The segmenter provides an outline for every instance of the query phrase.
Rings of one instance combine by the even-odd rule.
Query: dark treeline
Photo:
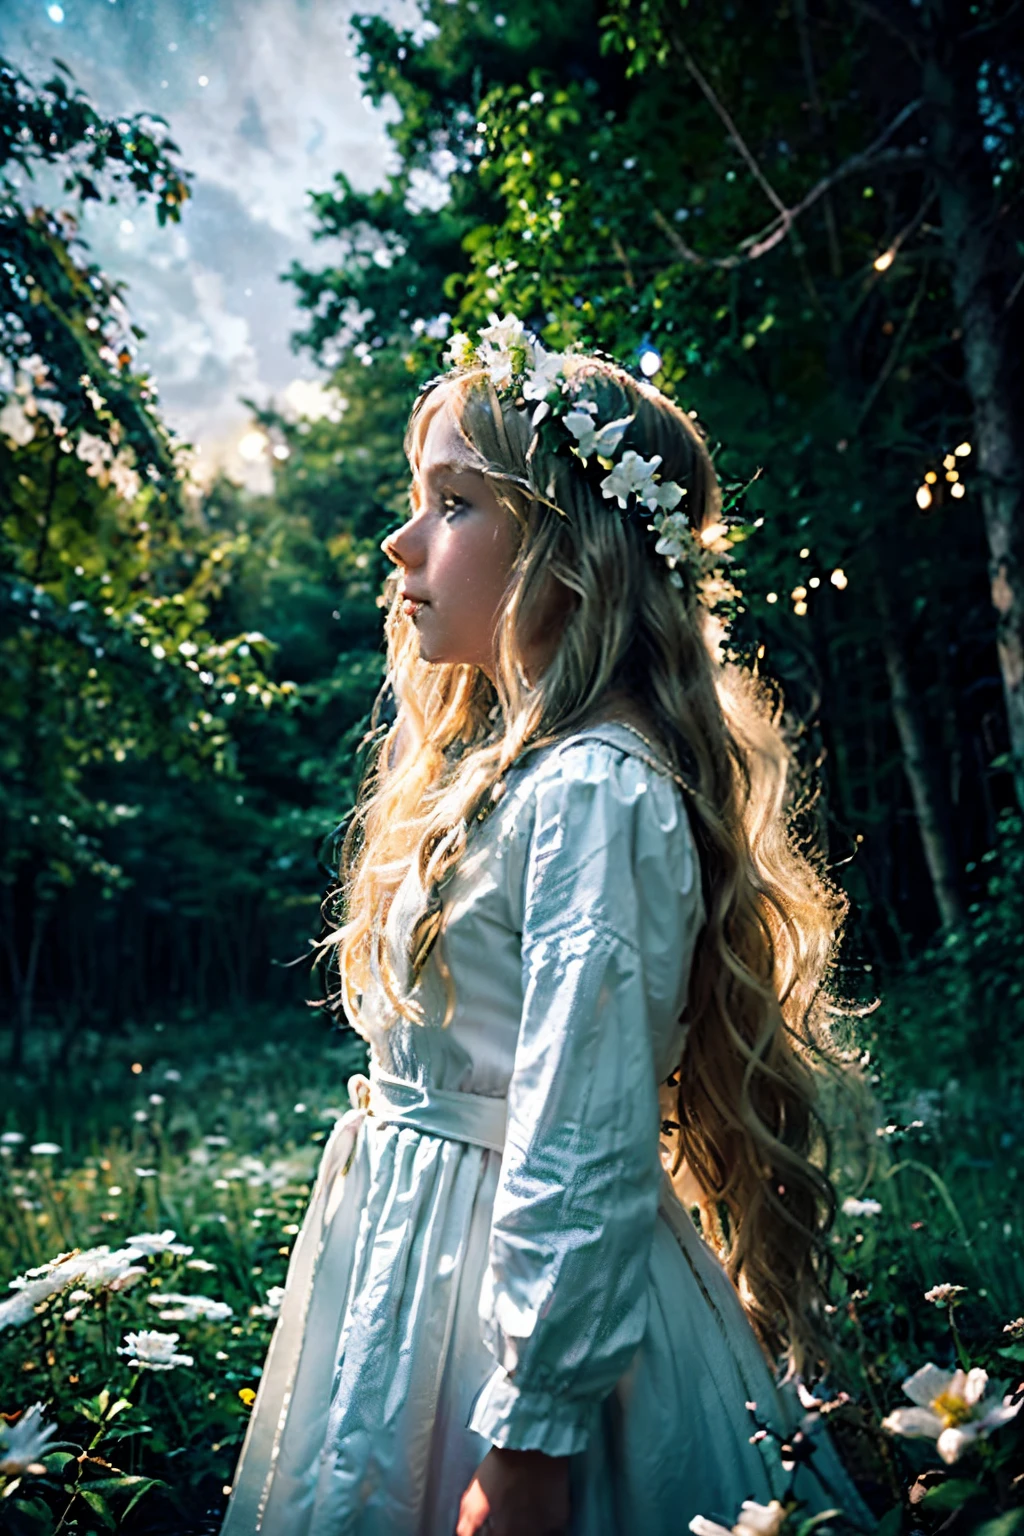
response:
[[[751,483],[745,509],[759,525],[739,553],[745,601],[731,644],[781,690],[803,784],[818,784],[832,867],[853,900],[840,992],[866,1001],[881,992],[892,1037],[942,1071],[962,1048],[962,1014],[969,1007],[978,1060],[1015,1035],[1020,947],[1021,796],[1024,792],[1024,452],[1021,138],[1024,96],[1018,29],[1010,3],[702,4],[512,0],[505,15],[462,0],[431,5],[415,34],[368,16],[355,24],[368,94],[397,101],[395,173],[381,191],[360,196],[343,177],[314,195],[315,218],[335,262],[289,273],[309,318],[299,342],[333,372],[333,388],[303,416],[259,412],[275,489],[257,497],[223,482],[198,495],[143,376],[121,294],[90,265],[73,220],[76,199],[115,194],[155,198],[164,217],[187,216],[188,185],[172,143],[147,119],[102,123],[60,75],[44,86],[5,71],[0,99],[3,396],[0,400],[0,898],[3,902],[0,977],[13,1057],[68,1058],[80,1031],[270,1002],[291,1010],[317,992],[304,961],[326,878],[324,840],[352,802],[357,745],[381,679],[379,541],[404,507],[403,421],[418,384],[436,370],[447,336],[511,309],[554,346],[586,341],[644,372],[708,424],[724,479]],[[65,207],[32,210],[24,173],[45,159],[67,174]]]

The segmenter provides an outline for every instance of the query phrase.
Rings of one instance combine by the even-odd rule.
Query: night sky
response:
[[[354,0],[62,0],[0,0],[0,50],[37,82],[48,76],[53,57],[63,59],[99,110],[107,114],[147,110],[165,116],[184,163],[196,176],[181,224],[160,230],[151,210],[129,204],[88,209],[82,232],[105,271],[128,282],[127,301],[134,320],[148,332],[139,358],[155,377],[166,419],[200,449],[196,470],[203,475],[217,462],[255,486],[267,479],[266,466],[246,464],[236,451],[248,419],[238,397],[281,399],[290,381],[317,376],[308,359],[291,351],[289,337],[300,321],[289,286],[279,277],[293,259],[327,262],[331,246],[311,244],[306,192],[327,188],[335,171],[343,169],[360,189],[379,183],[388,166],[385,117],[360,99],[348,28],[349,15],[372,8],[411,23],[415,12],[410,0],[383,0],[372,7]]]

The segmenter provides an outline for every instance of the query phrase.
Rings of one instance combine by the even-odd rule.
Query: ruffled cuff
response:
[[[585,1449],[598,1408],[595,1404],[557,1397],[542,1391],[519,1390],[500,1366],[492,1375],[477,1397],[468,1427],[497,1446],[517,1450],[535,1450],[554,1457],[568,1456]]]

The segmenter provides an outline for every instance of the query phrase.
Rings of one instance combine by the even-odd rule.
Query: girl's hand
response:
[[[462,1496],[456,1536],[561,1536],[567,1530],[570,1512],[568,1458],[555,1458],[536,1451],[518,1451],[493,1447],[478,1467],[475,1477]]]

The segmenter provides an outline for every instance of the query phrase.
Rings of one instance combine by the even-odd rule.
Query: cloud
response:
[[[312,244],[308,191],[326,189],[341,169],[362,189],[380,183],[388,169],[387,110],[372,109],[360,96],[349,30],[349,17],[366,6],[280,0],[160,0],[146,8],[118,0],[65,7],[64,20],[56,25],[34,0],[6,0],[0,15],[0,48],[36,80],[49,71],[54,54],[61,56],[101,111],[112,114],[145,110],[162,113],[195,181],[181,225],[160,231],[151,212],[126,205],[90,207],[82,231],[104,269],[127,282],[131,316],[146,330],[139,361],[151,370],[170,424],[201,448],[200,463],[209,470],[220,462],[251,481],[253,473],[236,452],[248,418],[241,394],[262,403],[281,394],[295,378],[314,378],[317,370],[289,346],[300,319],[291,288],[280,276],[293,260],[320,262],[328,256]],[[418,14],[410,0],[375,7],[408,26]]]

